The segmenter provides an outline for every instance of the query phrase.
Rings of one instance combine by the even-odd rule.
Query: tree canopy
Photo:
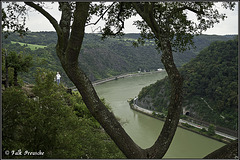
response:
[[[3,129],[3,139],[2,143],[3,149],[3,154],[7,150],[11,151],[10,155],[4,154],[2,158],[17,158],[12,153],[21,150],[22,154],[17,157],[22,158],[44,158],[48,159],[55,158],[67,158],[83,159],[91,158],[95,159],[102,158],[123,158],[125,157],[109,137],[102,129],[99,124],[91,115],[83,102],[81,96],[75,91],[72,95],[66,92],[66,88],[62,86],[58,86],[54,80],[55,73],[47,70],[40,69],[35,73],[36,81],[36,85],[31,87],[29,86],[24,86],[24,88],[16,87],[8,87],[3,93]],[[26,154],[26,151],[42,153],[44,154],[36,156]],[[29,98],[30,93],[35,98]]]
[[[237,122],[238,118],[237,114],[238,104],[237,80],[238,66],[238,43],[237,39],[224,42],[222,41],[217,41],[210,44],[210,46],[202,50],[194,59],[182,66],[179,70],[184,77],[184,97],[183,106],[190,111],[190,116],[195,118],[201,120],[234,130],[237,130]],[[170,89],[170,85],[166,77],[165,79],[157,81],[156,83],[143,88],[140,92],[138,96],[140,102],[143,102],[150,97],[152,106],[158,111],[162,112],[167,109],[167,104],[169,103]],[[211,106],[212,110],[206,105],[206,103]]]
[[[90,2],[59,2],[59,9],[61,12],[61,20],[59,22],[43,8],[39,4],[32,2],[25,2],[25,4],[35,9],[47,18],[57,32],[58,38],[56,49],[57,54],[66,73],[81,94],[84,102],[91,113],[101,125],[124,154],[128,158],[162,158],[168,150],[175,133],[181,112],[182,98],[182,88],[183,80],[176,67],[173,60],[172,51],[172,47],[182,50],[181,45],[186,46],[189,42],[191,45],[192,33],[201,33],[201,31],[211,27],[219,19],[225,17],[216,10],[213,10],[214,3],[209,2],[181,2],[177,3],[169,2],[138,2],[140,3],[130,2],[125,4],[121,2],[117,3],[115,8],[117,7],[119,12],[113,15],[114,21],[110,17],[110,23],[104,30],[112,35],[110,27],[115,25],[118,29],[117,34],[121,34],[124,18],[128,18],[131,13],[139,14],[144,21],[136,23],[142,31],[143,38],[154,38],[157,46],[162,52],[162,56],[161,60],[169,76],[172,92],[168,109],[168,115],[162,130],[158,138],[152,147],[145,149],[140,148],[125,131],[115,117],[113,113],[109,111],[99,98],[89,79],[79,66],[78,61],[79,54],[81,49],[84,36],[84,29],[89,20],[91,14],[101,10],[98,9],[92,10],[92,8],[97,6],[90,5]],[[186,20],[186,16],[182,11],[186,9],[192,11],[197,14],[198,20],[200,23],[199,27],[193,28],[188,24],[196,25]],[[228,7],[233,8],[234,4],[230,2]],[[130,12],[126,12],[130,8]]]
[[[32,60],[32,56],[28,55],[24,55],[22,52],[17,54],[16,52],[10,51],[8,54],[6,48],[4,51],[3,49],[4,57],[2,63],[4,65],[5,69],[5,75],[6,83],[8,83],[7,76],[8,78],[7,72],[8,68],[13,68],[13,72],[14,72],[13,76],[14,84],[16,87],[18,84],[18,76],[19,72],[27,72],[31,66],[33,66]],[[7,85],[8,87],[8,84]]]
[[[12,4],[7,5],[6,9],[3,9],[2,7],[2,32],[5,38],[11,33],[11,31],[19,33],[20,37],[21,36],[25,35],[28,30],[29,29],[25,26],[26,16],[27,12],[26,7],[25,5],[21,5],[15,2],[11,3]]]
[[[142,17],[142,20],[138,20],[134,22],[134,23],[141,32],[141,37],[138,42],[141,44],[144,44],[144,39],[155,39],[156,44],[160,44],[163,39],[168,39],[171,43],[173,49],[180,51],[185,51],[189,45],[193,45],[193,40],[194,35],[198,35],[205,31],[209,28],[213,27],[215,23],[219,23],[222,19],[223,20],[227,17],[225,14],[219,13],[216,7],[214,2],[150,2],[128,3],[122,2],[113,4],[115,5],[108,10],[108,16],[105,18],[106,24],[105,28],[103,30],[103,36],[114,36],[123,34],[122,30],[124,27],[124,20],[129,18],[138,14]],[[225,8],[229,8],[233,11],[235,4],[234,2],[223,2],[222,5]],[[190,11],[196,15],[196,21],[188,19],[187,15]],[[110,29],[116,28],[117,32],[115,33]],[[158,46],[160,50],[160,46],[158,45]]]
[[[145,71],[152,71],[163,67],[161,60],[161,56],[155,48],[156,46],[152,40],[146,42],[144,46],[133,47],[131,43],[137,40],[141,34],[126,34],[119,38],[108,38],[101,42],[101,34],[85,34],[82,48],[81,49],[79,57],[79,64],[92,82],[98,80],[127,73],[137,72],[137,70]],[[7,39],[2,40],[3,56],[6,48],[8,52],[14,51],[18,53],[22,52],[24,54],[33,56],[33,65],[27,73],[21,72],[19,74],[19,78],[29,83],[35,83],[33,75],[38,67],[45,68],[55,72],[60,71],[62,81],[67,87],[72,87],[73,85],[65,73],[56,54],[55,45],[57,38],[56,32],[28,32],[27,35],[22,38],[16,33],[9,35]],[[177,52],[173,52],[174,61],[177,67],[180,67],[191,59],[197,56],[198,53],[212,42],[217,40],[226,41],[233,38],[233,36],[203,35],[200,35],[193,38],[196,47],[182,53]],[[3,75],[5,75],[5,69],[3,65]]]

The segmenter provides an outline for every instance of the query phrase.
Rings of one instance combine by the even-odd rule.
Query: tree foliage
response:
[[[7,149],[11,152],[13,150],[17,151],[21,148],[22,154],[21,158],[78,158],[124,158],[123,155],[111,140],[101,128],[97,121],[91,116],[82,100],[80,95],[77,92],[72,95],[68,94],[63,86],[58,86],[54,80],[55,73],[40,69],[36,74],[36,84],[31,92],[33,92],[35,96],[35,100],[27,97],[25,91],[18,87],[11,87],[6,89],[3,93],[3,158],[17,158],[11,154],[8,156],[4,153]],[[24,155],[25,151],[34,152],[44,152],[44,156],[32,156]]]
[[[161,49],[162,53],[162,62],[169,76],[172,92],[169,107],[167,119],[157,140],[153,146],[147,149],[142,149],[132,140],[119,123],[113,114],[106,107],[99,98],[90,81],[82,70],[78,64],[78,59],[84,36],[84,29],[86,24],[89,20],[89,16],[90,2],[78,2],[74,3],[70,2],[59,2],[59,8],[62,13],[60,22],[57,22],[55,18],[51,15],[38,4],[31,2],[25,2],[25,4],[35,9],[47,18],[57,32],[58,38],[56,49],[57,54],[61,62],[63,68],[68,76],[75,85],[81,94],[84,102],[91,113],[97,120],[113,140],[119,148],[125,154],[127,158],[162,158],[167,151],[170,145],[176,130],[180,115],[182,100],[182,85],[183,80],[174,63],[172,52],[172,46],[175,46],[173,32],[174,27],[171,27],[175,21],[168,22],[168,17],[171,18],[170,15],[178,17],[179,22],[182,22],[178,15],[178,9],[184,15],[181,11],[190,6],[189,10],[193,10],[199,17],[200,23],[203,18],[209,19],[211,23],[207,23],[206,27],[209,28],[218,19],[223,17],[217,12],[212,12],[213,3],[201,3],[193,2],[189,4],[182,4],[185,6],[179,8],[171,7],[171,3],[162,3],[165,5],[169,5],[172,10],[168,11],[167,7],[160,10],[159,14],[164,16],[159,19],[163,21],[158,21],[158,14],[156,14],[154,6],[162,8],[161,3],[150,2],[130,3],[132,8],[137,12],[132,12],[139,14],[143,19],[142,26],[143,30],[142,34],[144,38],[154,38],[156,42],[157,47]],[[179,32],[180,38],[177,39],[177,45],[183,43],[183,45],[189,43],[191,44],[192,35],[187,32],[188,22],[185,22]],[[121,34],[121,32],[123,21],[120,17],[122,13],[122,3],[117,3],[120,5],[119,12],[116,19],[119,24],[117,34]],[[211,16],[205,17],[204,13],[209,11],[214,15],[213,20]],[[199,30],[205,29],[205,25],[196,28]],[[108,32],[110,33],[110,27],[106,26]],[[158,22],[167,22],[162,25]],[[147,29],[145,24],[147,24]]]
[[[111,31],[106,28],[113,28],[119,31],[113,35],[121,35],[123,27],[119,27],[124,23],[120,23],[120,22],[138,13],[142,18],[142,20],[138,20],[133,23],[137,28],[141,30],[141,37],[138,42],[141,44],[144,44],[144,39],[154,39],[157,45],[164,39],[171,41],[172,47],[176,51],[185,51],[189,46],[194,44],[192,40],[194,35],[198,35],[205,31],[209,28],[213,27],[215,23],[218,23],[226,18],[226,15],[219,13],[215,6],[214,2],[153,2],[154,3],[148,2],[131,3],[121,2],[115,4],[114,7],[111,7],[108,16],[104,19],[107,21],[105,29],[103,29],[103,36],[112,35],[112,31]],[[234,9],[235,3],[231,2],[225,2],[221,5],[226,8]],[[197,22],[194,21],[187,18],[187,13],[193,12],[196,16]],[[156,46],[160,49],[159,45]]]
[[[198,54],[197,57],[186,64],[180,69],[180,73],[184,76],[184,100],[183,105],[191,112],[191,116],[204,121],[235,130],[237,129],[236,127],[238,116],[237,117],[238,99],[237,85],[238,65],[238,41],[239,40],[235,39],[224,42],[222,41],[217,41],[212,43]],[[170,85],[167,80],[169,78],[165,78],[147,87],[144,87],[139,94],[140,101],[144,101],[144,99],[150,97],[154,106],[156,110],[160,111],[164,110],[169,102],[170,90]],[[210,105],[213,111],[207,106]]]
[[[6,9],[3,9],[2,7],[2,32],[5,38],[9,37],[8,36],[11,32],[15,32],[19,34],[21,36],[26,35],[26,33],[28,30],[28,28],[25,28],[26,15],[27,15],[26,5],[21,5],[15,2],[7,2],[5,2],[10,4],[8,5],[7,5]]]
[[[216,127],[215,126],[211,124],[212,125],[209,125],[208,129],[207,134],[211,136],[215,135],[215,129]]]
[[[19,72],[28,72],[30,68],[31,67],[33,66],[32,57],[33,56],[24,54],[21,52],[17,54],[16,52],[11,51],[7,53],[7,50],[5,49],[2,56],[5,56],[2,60],[3,63],[2,64],[4,67],[5,74],[7,74],[6,71],[8,68],[12,68],[13,70],[13,77],[14,85],[17,86],[18,84],[18,76]],[[7,77],[6,75],[5,78]]]
[[[84,71],[90,79],[92,81],[110,77],[130,72],[137,72],[138,69],[149,71],[149,70],[153,71],[159,68],[163,68],[163,64],[161,62],[161,55],[156,50],[154,41],[149,41],[145,43],[145,46],[133,47],[132,42],[136,41],[141,34],[126,34],[120,38],[109,38],[102,41],[99,34],[85,34],[85,36],[79,57],[79,65]],[[22,38],[15,34],[8,35],[8,38],[3,40],[3,48],[8,50],[8,52],[13,51],[18,53],[22,52],[28,55],[32,55],[34,64],[27,73],[20,73],[19,77],[30,83],[34,83],[33,75],[36,71],[36,67],[47,68],[53,71],[60,72],[62,81],[66,85],[71,87],[73,85],[65,73],[57,56],[54,43],[57,41],[57,36],[56,32],[30,32]],[[227,40],[232,39],[232,36],[201,35],[193,38],[196,48],[180,54],[177,52],[173,53],[175,63],[177,67],[181,66],[192,58],[196,57],[200,50],[207,46],[212,42],[216,40]],[[46,47],[42,48],[32,49],[31,45],[41,45]],[[22,43],[10,43],[13,41]]]

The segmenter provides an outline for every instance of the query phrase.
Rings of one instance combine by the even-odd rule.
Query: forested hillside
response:
[[[109,38],[102,41],[100,35],[96,34],[85,34],[83,45],[79,58],[80,64],[84,71],[85,71],[92,81],[129,72],[136,72],[139,70],[145,71],[155,70],[159,68],[163,68],[160,58],[161,54],[157,52],[153,41],[147,41],[145,46],[133,47],[132,42],[136,41],[140,34],[127,34],[121,38]],[[20,37],[15,34],[11,34],[7,39],[3,39],[3,48],[8,50],[8,52],[12,51],[21,52],[32,55],[34,61],[34,65],[27,74],[21,73],[22,79],[31,83],[35,82],[32,77],[35,72],[37,67],[46,68],[55,72],[59,71],[62,76],[62,80],[66,85],[71,86],[71,84],[64,72],[56,55],[55,47],[57,39],[56,32],[29,32],[26,36]],[[200,35],[194,38],[196,48],[182,53],[174,53],[175,62],[177,66],[181,66],[196,56],[200,50],[207,46],[212,42],[218,40],[228,40],[233,38],[233,36]]]
[[[180,71],[184,78],[184,97],[183,108],[188,111],[189,116],[193,117],[232,129],[237,129],[238,115],[238,51],[238,42],[236,37],[234,40],[230,40],[226,42],[220,41],[214,42],[208,47],[201,51],[199,55],[181,68]],[[167,108],[166,107],[169,102],[170,88],[168,81],[168,76],[166,78],[142,89],[138,96],[141,105],[154,107],[157,111],[166,112]]]
[[[2,104],[2,108],[3,114],[2,139],[3,159],[12,159],[16,158],[31,159],[37,158],[42,159],[53,159],[62,158],[66,159],[70,158],[74,159],[78,159],[125,158],[123,154],[99,124],[90,113],[78,92],[74,92],[70,94],[66,92],[66,88],[62,85],[58,85],[53,81],[55,73],[40,68],[35,75],[36,81],[35,85],[26,85],[22,87],[17,86],[10,87],[5,89],[2,95],[3,99]]]

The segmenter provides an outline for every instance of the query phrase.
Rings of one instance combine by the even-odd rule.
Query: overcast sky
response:
[[[227,16],[227,18],[219,23],[214,25],[214,28],[209,29],[205,32],[202,33],[205,34],[215,34],[219,35],[234,34],[238,34],[238,3],[234,11],[226,10],[219,6],[218,8],[220,13],[225,13]],[[39,13],[35,11],[32,9],[30,9],[27,19],[27,20],[26,24],[30,31],[34,32],[37,31],[55,31],[54,29],[47,19]],[[130,19],[125,22],[125,27],[124,32],[127,33],[139,33],[139,30],[133,25],[133,21],[139,19],[139,15],[138,17],[134,17]],[[48,5],[48,9],[46,9],[55,19],[59,21],[60,19],[60,13],[58,10],[58,3],[54,3],[54,4],[49,3]],[[98,32],[100,27],[98,26],[104,26],[104,22],[99,22],[98,24],[94,26],[94,25],[86,27],[85,31],[88,33]],[[91,20],[94,22],[98,19],[96,18],[95,18]],[[4,8],[4,3],[2,7]]]

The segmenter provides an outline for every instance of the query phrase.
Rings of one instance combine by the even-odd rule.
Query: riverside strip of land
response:
[[[132,73],[128,74],[124,74],[116,76],[112,76],[112,77],[99,80],[92,82],[93,86],[97,85],[111,81],[123,78],[137,76],[148,74],[156,73],[158,72],[162,72],[166,70],[164,69],[161,70],[149,72]]]
[[[107,78],[95,81],[92,82],[93,87],[94,86],[105,83],[110,81],[117,80],[123,78],[131,77],[135,76],[139,76],[147,74],[151,74],[165,71],[165,69],[163,69],[161,70],[149,72],[132,73],[125,74],[114,76]],[[78,90],[74,87],[76,86],[72,87],[69,88],[73,90],[73,91],[77,91]]]
[[[145,114],[152,117],[157,118],[153,116],[153,112],[155,112],[157,114],[162,114],[162,113],[149,110],[138,106],[134,103],[131,105],[130,105],[132,109]],[[199,129],[201,129],[206,128],[204,129],[208,130],[208,128],[204,126],[197,124],[181,119],[179,121],[180,126],[179,124],[179,126],[186,129],[188,128],[182,126],[180,125],[184,123]],[[217,131],[215,131],[215,135],[216,134],[231,140],[235,140],[239,138],[229,135],[228,135],[224,133]],[[134,98],[134,102],[136,99],[138,98]],[[213,137],[208,136],[211,138]],[[189,128],[188,130],[190,130]],[[218,140],[217,138],[216,140]],[[225,142],[224,140],[223,142]]]

